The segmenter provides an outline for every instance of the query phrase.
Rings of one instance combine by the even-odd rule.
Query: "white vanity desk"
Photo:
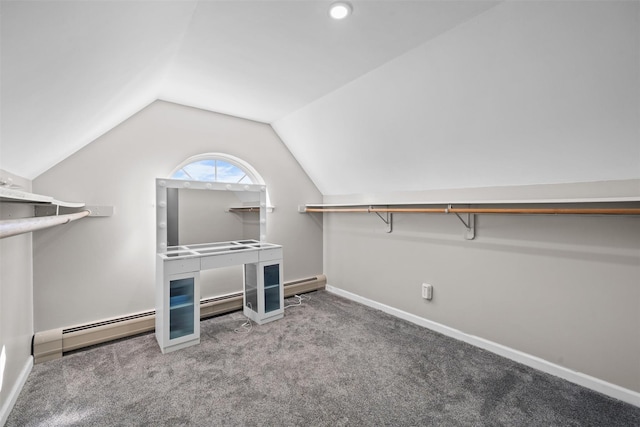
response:
[[[199,302],[200,298],[199,271],[237,265],[244,265],[244,285],[243,310],[245,315],[257,323],[261,324],[282,318],[284,314],[284,296],[282,286],[282,246],[254,240],[242,240],[169,247],[167,251],[157,254],[156,314],[156,338],[163,353],[194,345],[200,342],[199,324],[200,320]]]
[[[267,202],[266,186],[261,184],[210,182],[157,178],[156,186],[156,338],[163,353],[200,343],[200,271],[243,264],[243,313],[258,325],[282,318],[284,314],[284,300],[282,262],[283,252],[281,246],[266,242]],[[195,205],[183,204],[183,197],[195,192],[212,200],[228,200],[227,196],[232,192],[241,207],[249,207],[255,216],[255,207],[259,207],[257,221],[249,225],[249,232],[243,228],[237,233],[243,237],[236,240],[191,244],[182,241],[194,238],[201,239],[203,235],[211,236],[211,240],[225,240],[229,237],[216,239],[218,229],[224,236],[229,222],[222,219],[208,220],[206,215],[216,215],[208,211],[203,215],[184,219],[183,215],[203,210],[205,205]],[[181,229],[180,223],[191,226],[191,230]],[[228,208],[226,215],[237,215]],[[193,225],[202,229],[196,228],[194,237]],[[259,240],[252,241],[254,234]]]

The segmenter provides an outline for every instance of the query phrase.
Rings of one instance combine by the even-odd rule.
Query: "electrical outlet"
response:
[[[429,284],[423,283],[422,286],[422,298],[428,300],[432,300],[433,294],[433,286]]]

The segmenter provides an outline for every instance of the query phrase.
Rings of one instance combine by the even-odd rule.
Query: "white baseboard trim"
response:
[[[10,413],[13,408],[22,389],[32,369],[33,365],[33,357],[29,356],[23,367],[17,380],[14,384],[9,394],[9,398],[3,403],[0,409],[0,426],[4,426],[8,418]]]
[[[459,330],[449,327],[372,300],[326,284],[326,291],[384,312],[415,324],[432,330],[491,352],[538,370],[558,377],[633,405],[640,408],[640,393],[619,386],[550,362],[540,358],[479,337],[467,334]]]

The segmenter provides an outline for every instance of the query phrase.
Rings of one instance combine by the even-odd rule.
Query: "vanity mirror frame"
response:
[[[258,194],[259,204],[259,241],[266,242],[266,214],[267,210],[266,199],[266,186],[261,184],[249,184],[199,181],[164,178],[156,178],[156,253],[165,253],[168,249],[168,201],[168,189],[183,189],[209,191],[240,192],[250,192]]]

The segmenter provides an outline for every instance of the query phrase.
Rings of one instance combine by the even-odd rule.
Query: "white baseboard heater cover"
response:
[[[111,341],[152,331],[155,329],[155,310],[143,312],[98,322],[66,328],[62,328],[39,332],[34,335],[33,344],[34,363],[39,363],[55,359],[61,358],[63,353]],[[243,292],[239,292],[218,297],[200,300],[200,315],[201,319],[242,309]],[[326,288],[326,275],[319,275],[314,277],[289,282],[284,284],[284,293],[285,298],[298,294]]]

